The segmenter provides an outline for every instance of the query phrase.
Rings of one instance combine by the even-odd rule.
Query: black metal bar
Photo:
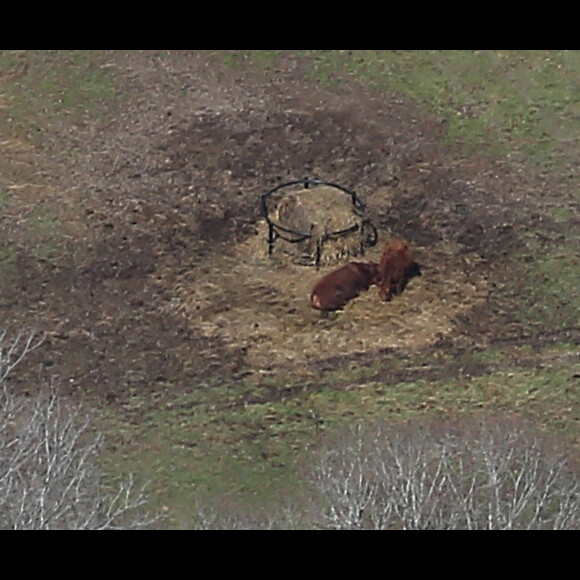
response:
[[[273,251],[273,248],[276,237],[276,233],[273,224],[268,224],[269,225],[268,242],[268,255],[271,256]]]

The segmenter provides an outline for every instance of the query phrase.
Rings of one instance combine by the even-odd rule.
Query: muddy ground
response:
[[[536,224],[556,237],[565,235],[542,211],[560,193],[547,176],[533,175],[479,155],[468,156],[445,144],[446,125],[420,111],[407,100],[374,93],[354,82],[323,88],[305,79],[298,60],[287,59],[266,73],[230,69],[198,52],[179,51],[167,56],[135,51],[102,53],[102,62],[127,98],[114,102],[103,116],[47,123],[42,147],[34,148],[15,137],[4,143],[3,174],[9,195],[1,224],[3,249],[14,249],[0,297],[0,326],[33,327],[48,337],[29,366],[13,378],[14,389],[30,391],[37,385],[53,384],[65,394],[120,404],[135,392],[155,396],[194,389],[201,380],[269,375],[307,378],[355,362],[361,366],[386,356],[412,357],[415,370],[418,360],[508,341],[542,342],[560,337],[555,333],[525,329],[512,317],[517,298],[515,252],[525,253]],[[394,234],[407,238],[423,268],[423,276],[412,280],[404,294],[385,306],[373,290],[348,305],[342,313],[323,320],[308,305],[308,291],[323,272],[267,257],[266,230],[258,208],[258,197],[277,184],[306,177],[325,179],[355,190],[368,204],[370,215],[379,232],[379,245],[367,252],[368,259],[378,260],[380,244]],[[52,231],[21,229],[21,221],[35,215],[52,217]],[[448,363],[430,366],[434,378],[459,371]],[[568,329],[566,340],[579,341],[579,331]],[[401,370],[401,379],[414,371]]]

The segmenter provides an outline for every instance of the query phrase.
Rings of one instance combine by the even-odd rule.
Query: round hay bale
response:
[[[293,262],[310,265],[317,264],[321,265],[335,263],[339,260],[364,253],[365,246],[370,245],[366,239],[365,220],[355,210],[350,196],[335,188],[328,186],[317,186],[289,192],[278,199],[271,211],[271,218],[277,224],[293,232],[278,231],[274,251],[287,253]]]

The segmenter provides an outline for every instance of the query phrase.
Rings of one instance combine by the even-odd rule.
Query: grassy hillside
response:
[[[133,470],[152,482],[154,504],[165,508],[168,526],[190,526],[196,499],[266,507],[292,497],[302,483],[302,469],[311,447],[336,426],[366,418],[385,418],[390,422],[485,411],[530,414],[540,427],[578,448],[580,432],[579,378],[580,300],[577,283],[580,255],[579,177],[580,93],[580,51],[323,51],[0,51],[0,202],[5,218],[0,224],[1,325],[34,324],[55,335],[41,359],[30,362],[69,385],[67,395],[83,400],[111,441],[104,463],[110,474]],[[186,223],[190,191],[204,187],[216,221],[220,203],[238,217],[236,240],[249,237],[241,223],[256,221],[252,202],[303,146],[288,137],[288,159],[282,159],[285,122],[273,121],[266,107],[281,115],[290,108],[303,140],[315,131],[322,151],[344,146],[346,154],[358,155],[357,142],[378,123],[393,122],[391,153],[366,170],[343,169],[370,192],[390,171],[397,171],[403,186],[392,191],[420,207],[424,197],[454,195],[452,188],[467,184],[446,209],[427,217],[432,231],[440,231],[460,215],[466,224],[482,222],[482,230],[466,230],[453,240],[466,271],[483,276],[490,287],[488,301],[456,316],[453,332],[424,347],[375,350],[278,369],[252,367],[241,353],[238,360],[218,340],[194,343],[198,331],[171,309],[187,279],[179,276],[217,261],[200,241],[202,217]],[[201,374],[201,351],[215,352],[216,370]],[[389,226],[406,216],[402,202],[397,214],[380,214]],[[220,151],[231,146],[230,135],[243,141],[239,149],[222,159]],[[334,176],[338,166],[330,156],[318,165]],[[241,168],[234,163],[254,147],[258,153]],[[77,273],[92,277],[83,296]],[[366,119],[351,121],[364,100]],[[340,130],[325,125],[325,106]],[[272,149],[258,149],[270,130]],[[493,246],[493,239],[511,241],[504,249]],[[409,222],[419,229],[419,218],[409,210]],[[390,118],[390,105],[406,117]],[[348,148],[340,139],[354,129]],[[159,370],[149,371],[150,360],[159,361]],[[284,100],[298,95],[299,105]],[[94,304],[87,315],[81,305]]]

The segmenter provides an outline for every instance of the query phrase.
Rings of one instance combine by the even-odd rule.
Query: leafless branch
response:
[[[345,434],[320,452],[311,473],[311,481],[320,495],[318,520],[323,527],[355,529],[367,528],[434,529],[573,529],[580,525],[579,474],[570,468],[563,451],[529,429],[525,424],[500,420],[489,420],[475,426],[467,422],[458,426],[423,426],[411,425],[403,428],[359,427]]]
[[[4,329],[0,331],[0,385],[4,386],[5,380],[9,374],[24,358],[28,354],[40,346],[44,341],[44,336],[37,338],[37,333],[33,330],[20,330],[13,339],[8,339],[8,329]]]
[[[6,342],[7,333],[0,333],[0,471],[0,529],[87,529],[142,528],[151,524],[157,519],[146,512],[145,488],[137,488],[132,477],[120,484],[118,491],[112,495],[104,489],[97,461],[103,441],[102,435],[91,434],[89,422],[80,407],[66,403],[52,392],[45,396],[26,398],[10,394],[4,382],[10,371],[32,350],[43,342],[34,339],[34,333],[20,333],[10,344]]]

